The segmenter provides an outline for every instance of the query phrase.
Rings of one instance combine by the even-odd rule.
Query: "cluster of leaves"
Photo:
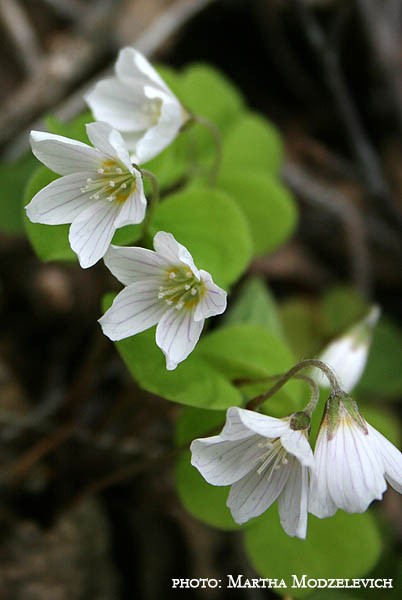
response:
[[[160,155],[144,166],[157,176],[164,197],[152,217],[148,243],[159,229],[170,232],[189,249],[198,267],[209,271],[218,285],[228,290],[246,271],[252,259],[275,250],[292,235],[298,219],[293,199],[278,177],[283,151],[280,136],[266,119],[248,110],[239,91],[211,67],[194,64],[181,73],[165,68],[161,69],[161,75],[185,106],[216,124],[222,136],[222,160],[215,185],[209,185],[208,176],[215,159],[212,133],[198,125],[187,129]],[[301,299],[290,299],[280,306],[261,280],[250,279],[245,282],[217,328],[206,332],[190,357],[173,371],[166,370],[162,353],[155,345],[153,329],[116,343],[117,348],[133,376],[142,388],[184,406],[177,427],[177,445],[183,445],[198,437],[209,435],[224,423],[225,409],[231,406],[243,406],[248,399],[266,388],[267,384],[235,385],[238,379],[264,377],[286,371],[298,360],[316,353],[324,343],[360,317],[365,309],[364,302],[346,287],[330,290],[319,303]],[[281,531],[275,505],[262,516],[243,527],[247,552],[260,576],[289,579],[289,573],[314,577],[357,577],[370,571],[380,556],[382,545],[374,511],[359,515],[337,514],[334,518],[321,521],[310,516],[307,541],[290,539]],[[50,226],[30,223],[24,215],[23,208],[39,190],[57,176],[43,167],[38,168],[26,185],[24,201],[22,190],[25,178],[36,168],[34,158],[26,157],[19,164],[2,166],[0,172],[1,185],[0,212],[3,230],[12,233],[25,231],[39,257],[44,260],[77,260],[68,243],[68,225]],[[358,390],[359,397],[396,397],[402,390],[401,362],[402,334],[395,324],[383,319],[378,327],[368,366]],[[184,505],[194,516],[215,527],[226,530],[238,529],[226,507],[227,488],[210,487],[190,464],[188,452],[182,452],[176,470],[177,491]],[[306,400],[306,389],[300,381],[290,383],[270,401],[269,412],[275,416],[283,416],[302,408]],[[52,132],[87,142],[84,126],[92,118],[86,113],[67,126],[52,118],[47,122]],[[391,417],[367,405],[362,413],[392,441],[398,444],[398,432]],[[120,245],[136,243],[140,235],[140,226],[128,226],[117,232],[113,241]],[[113,298],[111,294],[104,299],[104,309],[109,307]],[[293,590],[295,595],[309,594],[309,590]],[[18,188],[7,181],[16,179]]]

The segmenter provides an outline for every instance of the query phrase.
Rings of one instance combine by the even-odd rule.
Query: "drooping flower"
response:
[[[366,365],[372,339],[373,331],[380,315],[380,310],[377,306],[373,306],[367,315],[359,322],[329,344],[319,356],[320,360],[330,366],[336,374],[340,382],[342,388],[348,393],[356,386],[362,375]],[[314,370],[314,378],[321,387],[328,388],[330,383],[321,370]]]
[[[105,121],[121,132],[125,140],[135,162],[141,164],[153,158],[172,142],[178,133],[181,127],[189,117],[181,104],[144,56],[133,48],[127,47],[120,51],[115,67],[115,76],[101,81],[94,88],[86,97],[86,101],[97,120]]]
[[[216,285],[207,271],[197,269],[189,252],[184,246],[177,242],[172,234],[160,231],[156,234],[153,240],[155,251],[139,248],[111,246],[104,258],[105,263],[116,278],[126,286],[115,298],[112,306],[99,321],[106,336],[113,340],[120,340],[143,331],[158,323],[156,330],[156,343],[166,356],[166,368],[171,371],[192,352],[200,336],[206,318],[220,314],[226,309],[226,292]]]
[[[81,267],[86,268],[91,266],[103,257],[109,246],[116,229],[129,224],[140,223],[144,218],[146,210],[146,201],[140,172],[132,166],[127,149],[121,135],[108,124],[99,122],[86,125],[88,136],[94,147],[69,138],[32,130],[30,137],[33,154],[51,170],[64,176],[57,179],[38,192],[26,207],[27,216],[33,222],[51,225],[72,223],[69,233],[69,241],[72,249],[78,256]]]
[[[387,482],[402,494],[402,453],[381,434],[364,420],[360,414],[354,401],[346,395],[341,399],[334,397],[329,399],[317,438],[315,450],[315,467],[311,473],[309,511],[321,519],[334,515],[338,508],[350,513],[360,513],[365,511],[373,500],[380,500],[387,486]]]
[[[309,418],[302,412],[283,419],[274,418],[248,410],[232,407],[227,412],[226,423],[220,435],[207,438],[194,440],[191,445],[192,462],[209,484],[220,486],[232,485],[227,502],[234,519],[239,525],[265,512],[278,498],[278,507],[281,524],[288,536],[306,538],[308,497],[308,467],[312,467],[314,463],[313,455],[308,439],[308,430]]]

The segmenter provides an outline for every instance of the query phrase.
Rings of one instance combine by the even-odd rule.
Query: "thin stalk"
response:
[[[300,371],[308,367],[315,367],[320,369],[325,374],[329,381],[334,395],[341,395],[342,391],[339,385],[334,373],[330,367],[318,359],[307,359],[297,364],[288,371],[282,375],[275,385],[268,391],[252,399],[247,403],[246,408],[250,410],[255,410],[263,403],[278,391],[293,377]],[[310,402],[307,408],[311,409]]]
[[[148,204],[146,215],[144,219],[142,227],[141,242],[143,242],[148,231],[151,220],[156,207],[159,202],[160,198],[160,194],[158,181],[155,175],[149,171],[145,169],[141,169],[141,173],[144,177],[148,178],[151,183],[152,187],[152,192],[151,199]]]
[[[209,181],[210,185],[214,185],[216,181],[219,170],[222,160],[222,139],[219,130],[214,123],[203,117],[198,115],[192,115],[190,119],[190,123],[192,122],[197,123],[205,127],[209,130],[213,137],[215,146],[215,160],[211,168],[209,176]]]

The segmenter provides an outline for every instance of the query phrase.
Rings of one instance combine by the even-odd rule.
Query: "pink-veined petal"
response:
[[[32,151],[36,158],[53,171],[61,175],[67,175],[80,172],[87,172],[96,173],[97,169],[100,168],[104,157],[98,150],[78,141],[61,136],[39,131],[31,131],[30,136],[30,140]]]
[[[165,95],[159,94],[154,97],[161,97],[162,101],[160,116],[156,124],[150,127],[139,140],[136,145],[135,151],[139,162],[141,164],[150,160],[160,153],[164,149],[175,139],[183,123],[183,110],[180,104],[177,100]],[[151,89],[146,89],[147,95],[152,98],[153,96]]]
[[[245,439],[234,441],[222,441],[220,436],[194,440],[191,445],[190,449],[192,453],[191,464],[196,467],[207,482],[213,485],[223,486],[231,484],[237,481],[243,477],[258,464],[263,451],[258,445],[262,437],[255,435],[251,435]]]
[[[149,85],[157,86],[161,90],[172,94],[162,79],[156,71],[144,56],[132,47],[126,47],[121,49],[115,66],[115,71],[118,78],[122,81],[134,87]]]
[[[297,459],[293,459],[293,463],[286,483],[278,499],[278,508],[281,524],[285,532],[292,537],[306,538],[308,511],[308,469],[300,464]]]
[[[158,279],[160,286],[166,276],[168,263],[154,251],[138,247],[122,247],[111,245],[104,257],[104,261],[106,265],[115,277],[121,282],[126,285],[149,278]]]
[[[158,324],[156,331],[156,342],[166,356],[166,368],[171,371],[190,354],[194,348],[201,334],[204,323],[204,321],[200,321],[196,322],[193,317],[194,311],[184,308],[177,310],[174,306],[164,314]]]
[[[79,214],[94,202],[89,197],[94,193],[90,191],[84,193],[80,190],[86,186],[87,179],[94,173],[86,172],[67,175],[55,180],[41,190],[34,196],[29,204],[25,207],[28,217],[32,222],[52,225],[59,224],[71,223]]]
[[[126,145],[120,133],[109,124],[105,122],[97,121],[86,125],[87,135],[91,142],[97,149],[108,157],[116,160],[123,165],[130,173],[134,172]]]
[[[109,246],[115,231],[115,220],[119,206],[114,202],[109,202],[106,200],[100,200],[95,202],[74,219],[70,228],[69,235],[69,239],[71,247],[78,256],[80,264],[82,268],[87,268],[93,265],[104,256]]]
[[[386,479],[395,490],[402,494],[402,453],[386,438],[379,432],[369,424],[367,424],[370,438],[374,440],[376,448],[382,459]]]
[[[191,255],[187,249],[183,245],[176,241],[176,240],[172,234],[162,231],[158,231],[154,237],[153,242],[155,250],[159,254],[173,265],[177,265],[180,262],[190,267],[191,270],[197,279],[200,279],[199,271],[195,265]]]
[[[129,337],[145,330],[156,324],[166,310],[166,304],[158,298],[159,281],[155,280],[150,280],[133,283],[121,291],[116,297],[112,305],[100,319],[99,322],[105,335],[114,341]]]
[[[268,468],[260,474],[255,469],[232,485],[227,501],[227,505],[230,509],[234,520],[240,525],[252,518],[260,515],[272,505],[282,491],[290,473],[291,461],[285,465],[280,465],[279,469]]]
[[[261,435],[266,438],[274,439],[279,437],[287,431],[289,430],[289,419],[279,419],[245,409],[243,409],[236,407],[232,407],[231,410],[232,415],[236,414],[246,428],[247,427],[251,432]]]
[[[327,482],[328,466],[328,458],[327,454],[328,450],[327,429],[323,424],[320,428],[317,438],[314,455],[315,461],[314,467],[310,473],[309,511],[319,518],[326,518],[334,515],[337,511],[337,507],[332,500],[329,491]]]
[[[285,450],[293,455],[306,467],[314,467],[314,458],[312,450],[308,440],[305,434],[302,430],[293,431],[292,429],[288,429],[281,437],[281,443]]]
[[[226,292],[214,283],[210,274],[206,271],[200,269],[199,274],[204,285],[204,289],[196,308],[194,317],[196,321],[220,314],[226,310],[227,300],[227,296]]]
[[[372,501],[376,499],[381,499],[382,495],[386,488],[386,484],[383,474],[383,468],[380,457],[376,456],[375,449],[371,447],[368,436],[354,423],[350,423],[350,419],[342,419],[333,438],[328,441],[328,466],[327,480],[329,492],[334,503],[340,508],[351,513],[364,512]]]
[[[127,225],[140,223],[144,220],[147,207],[147,203],[144,191],[142,179],[140,173],[135,169],[136,183],[135,191],[131,194],[130,194],[122,205],[115,221],[116,229]]]

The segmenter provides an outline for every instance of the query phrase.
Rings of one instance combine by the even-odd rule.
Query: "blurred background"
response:
[[[396,427],[400,424],[402,389],[402,1],[393,0],[0,0],[0,147],[2,153],[0,171],[0,600],[127,600],[135,597],[151,600],[177,593],[170,590],[171,577],[224,577],[227,572],[256,576],[246,557],[239,533],[222,533],[202,524],[187,513],[176,495],[169,452],[180,407],[137,388],[113,346],[99,331],[100,297],[117,285],[101,263],[86,272],[74,265],[39,261],[21,230],[20,217],[8,218],[10,203],[19,203],[33,167],[26,135],[30,128],[44,128],[46,114],[66,122],[84,111],[83,93],[110,70],[119,48],[130,43],[156,61],[180,68],[195,61],[210,62],[241,88],[250,107],[262,113],[279,128],[287,150],[282,178],[296,198],[300,213],[296,235],[277,252],[252,262],[249,273],[264,279],[281,303],[282,320],[298,357],[314,356],[323,338],[320,305],[342,313],[339,328],[355,318],[356,296],[380,304],[387,319],[377,343],[370,388],[371,401],[389,410]],[[391,540],[384,564],[392,564],[401,579],[402,509],[399,495],[389,491],[380,509]],[[232,590],[185,590],[192,597],[227,598]],[[275,597],[269,590],[238,590],[239,599]]]

